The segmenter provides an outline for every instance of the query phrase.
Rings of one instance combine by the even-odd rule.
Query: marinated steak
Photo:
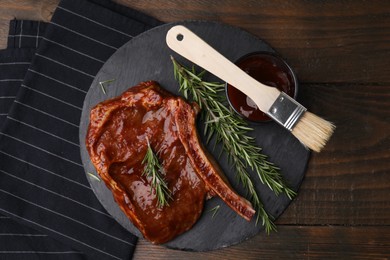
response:
[[[160,87],[157,82],[148,81],[131,88],[118,97],[103,102],[95,106],[90,112],[90,123],[86,138],[86,146],[92,162],[101,178],[112,192],[115,200],[126,215],[141,232],[145,238],[156,244],[165,243],[191,228],[200,216],[202,212],[205,199],[210,195],[219,195],[233,210],[249,221],[255,212],[249,202],[235,193],[230,187],[224,178],[218,166],[202,146],[197,134],[195,122],[196,115],[200,108],[195,104],[191,105],[179,97],[174,96]],[[145,166],[142,162],[148,147],[148,141],[157,155],[165,173],[164,178],[171,193],[170,206],[158,207],[156,193],[151,187],[151,179],[143,174]]]

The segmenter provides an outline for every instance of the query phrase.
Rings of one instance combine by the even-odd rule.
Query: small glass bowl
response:
[[[295,74],[289,65],[280,57],[274,53],[268,52],[255,52],[246,55],[237,60],[235,64],[255,79],[263,84],[277,88],[295,99],[298,92],[298,82]],[[228,101],[233,110],[241,116],[252,122],[267,122],[271,120],[266,114],[259,110],[253,101],[243,93],[229,84],[226,84],[226,93]]]

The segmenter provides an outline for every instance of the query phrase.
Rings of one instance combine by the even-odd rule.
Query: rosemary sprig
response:
[[[247,169],[248,167],[256,172],[261,182],[265,184],[277,194],[285,193],[290,199],[294,197],[296,193],[285,185],[277,167],[266,160],[266,156],[261,153],[261,148],[256,146],[255,139],[247,135],[248,131],[252,130],[243,119],[235,114],[232,110],[226,106],[226,96],[220,94],[224,92],[224,84],[208,82],[202,80],[205,71],[197,74],[194,68],[190,70],[186,68],[171,57],[174,68],[174,76],[178,80],[180,87],[180,91],[187,100],[190,96],[202,109],[202,116],[205,123],[205,129],[204,133],[208,143],[214,135],[216,143],[221,142],[223,149],[228,155],[230,163],[235,166],[238,180],[243,184],[249,194],[247,194],[257,212],[256,225],[261,217],[261,219],[267,233],[276,228],[272,221],[272,217],[267,214],[255,189],[249,173]]]
[[[154,188],[157,196],[157,206],[161,208],[165,206],[169,206],[168,199],[171,199],[171,193],[169,189],[167,184],[161,175],[164,171],[163,168],[159,162],[157,156],[153,151],[151,147],[148,138],[147,141],[148,147],[144,158],[142,162],[145,166],[143,174],[151,178],[151,191],[152,193]]]

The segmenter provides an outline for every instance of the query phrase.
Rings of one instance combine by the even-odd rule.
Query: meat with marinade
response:
[[[216,195],[222,198],[230,207],[247,220],[251,219],[255,212],[249,202],[240,196],[231,188],[219,167],[200,142],[195,123],[199,107],[195,104],[190,104],[183,99],[173,95],[162,88],[154,81],[147,81],[129,89],[118,97],[100,103],[91,110],[89,127],[86,138],[86,146],[92,162],[101,178],[112,192],[115,200],[124,213],[141,232],[145,238],[155,244],[159,244],[167,242],[191,228],[201,215],[206,198],[210,195]],[[156,154],[164,170],[164,178],[171,193],[168,206],[160,207],[157,204],[156,192],[151,188],[151,179],[143,174],[145,166],[142,162],[145,156],[148,146],[148,140]]]

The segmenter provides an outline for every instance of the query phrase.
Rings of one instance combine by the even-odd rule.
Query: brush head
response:
[[[320,152],[332,135],[335,129],[335,125],[330,122],[325,120],[310,112],[306,111],[300,118],[292,130],[292,134],[306,146],[312,150],[316,152]]]

